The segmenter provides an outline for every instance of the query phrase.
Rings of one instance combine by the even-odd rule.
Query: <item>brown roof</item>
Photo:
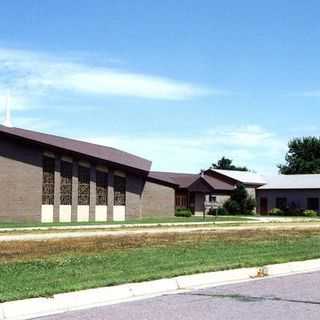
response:
[[[168,172],[150,171],[148,177],[156,180],[163,181],[169,183],[174,184],[180,187],[181,188],[186,188],[191,184],[197,179],[199,178],[199,174],[190,174],[180,173]]]
[[[218,190],[231,190],[235,189],[233,185],[206,175],[201,176],[201,174],[176,173],[172,172],[168,172],[150,171],[148,177],[156,180],[163,181],[168,183],[175,184],[181,188],[187,188],[191,186],[195,182],[200,179],[202,179],[212,188]]]
[[[213,177],[206,175],[204,175],[203,178],[209,185],[215,189],[222,190],[233,190],[234,188],[234,184],[231,184]]]
[[[0,125],[0,133],[37,143],[62,149],[84,155],[112,163],[148,172],[150,170],[152,162],[143,158],[134,155],[117,149],[100,145],[62,137],[57,136],[13,127],[13,128]]]

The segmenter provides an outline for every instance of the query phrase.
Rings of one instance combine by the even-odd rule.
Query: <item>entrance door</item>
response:
[[[195,194],[196,193],[193,192],[189,193],[189,208],[191,209],[192,213],[193,214],[194,214],[195,206]]]
[[[260,214],[263,213],[267,213],[268,211],[268,198],[266,197],[261,197],[260,200]]]

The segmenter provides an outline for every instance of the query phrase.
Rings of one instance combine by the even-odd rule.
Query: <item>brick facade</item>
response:
[[[21,222],[30,221],[40,221],[40,210],[42,199],[42,155],[40,151],[27,145],[23,145],[17,142],[0,139],[0,219],[3,221],[17,221]]]
[[[169,216],[173,217],[175,213],[175,190],[174,188],[149,181],[145,181],[144,190],[142,196],[142,216],[148,216],[157,217]]]
[[[41,222],[42,188],[42,167],[43,155],[47,150],[43,148],[9,139],[0,139],[0,220],[4,221]],[[126,219],[136,219],[145,216],[174,216],[175,206],[175,191],[173,188],[146,181],[145,176],[129,173],[124,170],[122,171],[126,177]],[[55,159],[55,169],[54,178],[55,182],[54,191],[53,222],[59,222],[60,196],[60,170],[62,154],[53,152]],[[77,221],[78,199],[78,180],[79,160],[74,159],[72,163],[73,167],[72,178],[72,194],[71,221]],[[90,201],[89,220],[94,222],[95,218],[96,194],[96,166],[90,163]],[[108,167],[108,220],[113,220],[113,205],[114,201],[113,182],[114,169]]]
[[[126,217],[129,219],[133,219],[142,218],[142,199],[141,201],[143,190],[144,190],[145,180],[143,177],[134,175],[132,174],[128,174],[126,178],[127,179],[126,184]]]
[[[42,190],[42,169],[43,154],[49,152],[55,157],[53,222],[59,222],[61,161],[66,156],[61,152],[51,151],[37,145],[11,139],[0,139],[0,221],[28,221],[41,222]],[[113,188],[114,174],[120,173],[126,177],[126,198],[125,219],[136,219],[144,217],[161,217],[168,216],[173,217],[175,213],[175,187],[159,181],[149,180],[145,175],[135,174],[124,169],[106,167],[108,174],[108,189],[107,220],[113,220],[114,198],[114,192]],[[72,194],[71,221],[77,221],[78,215],[78,180],[79,162],[85,162],[76,157],[72,160]],[[202,213],[204,210],[205,194],[214,194],[203,181],[197,181],[190,186],[190,191],[195,191],[195,200],[194,209],[195,213]],[[90,194],[89,221],[95,221],[96,199],[96,166],[102,164],[85,160],[90,168]],[[222,203],[229,197],[226,193],[217,194],[217,200]],[[255,194],[255,187],[248,186],[247,190],[253,197]],[[275,206],[272,199],[269,206]]]

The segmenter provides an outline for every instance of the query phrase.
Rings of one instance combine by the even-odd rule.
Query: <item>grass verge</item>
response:
[[[190,217],[170,217],[148,218],[138,219],[123,221],[117,221],[95,222],[82,222],[60,223],[43,223],[23,222],[19,223],[15,222],[0,222],[0,228],[15,228],[38,227],[46,227],[69,226],[75,226],[98,225],[110,225],[117,224],[121,225],[126,224],[147,224],[154,223],[158,224],[163,223],[172,223],[203,222],[226,221],[245,221],[249,220],[248,218],[239,216],[220,216],[216,219],[212,216],[206,216],[205,218],[196,216]]]
[[[145,235],[108,238],[91,238],[63,240],[59,240],[7,243],[0,243],[0,302],[33,297],[48,296],[57,293],[104,286],[114,285],[129,282],[135,282],[195,273],[292,261],[316,258],[320,257],[320,235],[316,230],[300,231],[256,231],[244,231],[228,232],[217,234],[213,232],[186,234]]]

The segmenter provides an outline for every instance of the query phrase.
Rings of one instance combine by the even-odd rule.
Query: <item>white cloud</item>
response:
[[[210,94],[210,90],[190,84],[185,83],[181,83],[168,79],[153,76],[149,76],[138,74],[134,74],[119,72],[104,70],[93,70],[91,71],[75,73],[67,76],[61,84],[65,87],[69,87],[73,89],[96,94],[105,94],[125,96],[131,96],[158,99],[180,100],[187,99],[197,96],[207,95]]]
[[[14,94],[25,96],[34,95],[40,95],[46,93],[50,90],[74,91],[78,93],[91,94],[105,96],[111,95],[118,96],[126,96],[153,99],[176,100],[184,100],[199,96],[212,95],[224,95],[229,93],[223,91],[215,90],[199,85],[158,76],[93,66],[88,63],[84,63],[78,60],[73,61],[69,56],[66,60],[58,57],[26,51],[2,49],[0,47],[0,93],[2,88],[10,87]]]
[[[277,170],[276,165],[283,160],[286,149],[287,140],[281,138],[259,126],[253,125],[239,127],[220,127],[204,132],[200,132],[191,136],[161,136],[157,135],[139,136],[119,136],[97,137],[81,137],[84,139],[91,142],[114,147],[145,157],[153,161],[153,170],[192,172],[198,172],[200,169],[208,167],[223,156],[227,156],[233,160],[235,164],[245,166],[260,173],[275,173]]]

